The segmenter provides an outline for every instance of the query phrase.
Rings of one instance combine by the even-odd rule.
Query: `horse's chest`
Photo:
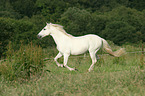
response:
[[[64,45],[57,45],[57,48],[59,52],[64,53],[70,53],[70,48],[68,46]]]

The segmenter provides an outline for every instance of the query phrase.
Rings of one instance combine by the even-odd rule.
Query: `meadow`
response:
[[[91,64],[91,60],[88,53],[86,53],[85,57],[84,55],[76,56],[70,56],[68,63],[69,67],[75,67],[79,70],[77,71],[70,71],[66,68],[58,68],[53,59],[57,53],[57,51],[55,48],[51,48],[43,49],[43,56],[39,58],[43,57],[44,65],[43,69],[34,74],[30,74],[29,78],[23,77],[25,78],[17,78],[9,79],[9,80],[2,75],[2,71],[1,70],[0,85],[0,95],[3,96],[144,96],[145,94],[145,70],[143,66],[141,66],[141,60],[140,62],[141,54],[142,53],[129,53],[130,52],[141,51],[141,47],[139,46],[124,45],[123,47],[125,48],[128,53],[127,53],[121,57],[117,58],[111,56],[104,53],[100,50],[98,53],[99,59],[97,63],[95,64],[94,69],[91,73],[87,71],[89,67]],[[111,47],[115,50],[119,48],[119,47],[112,44],[111,43]],[[5,61],[0,61],[1,65],[5,64],[7,62]],[[59,62],[63,63],[63,58],[59,58]],[[36,51],[35,54],[33,55],[36,55]]]

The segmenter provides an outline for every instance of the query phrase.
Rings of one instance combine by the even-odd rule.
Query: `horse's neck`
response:
[[[59,42],[63,42],[66,38],[66,40],[70,38],[69,37],[63,33],[58,31],[54,31],[51,35],[53,38],[56,44],[59,45],[61,43]]]

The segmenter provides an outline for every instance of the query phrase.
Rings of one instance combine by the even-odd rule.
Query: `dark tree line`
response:
[[[47,47],[49,44],[50,46],[54,45],[52,38],[45,38],[41,41],[39,41],[36,37],[37,33],[46,25],[46,22],[50,22],[59,24],[63,25],[65,30],[69,33],[75,36],[78,36],[88,34],[96,34],[108,40],[110,40],[119,45],[123,44],[127,42],[133,43],[137,43],[141,41],[145,42],[145,1],[143,0],[0,0],[0,54],[4,54],[7,45],[9,41],[12,41],[14,46],[16,46],[15,48],[19,47],[21,41],[25,44],[26,44],[32,41],[32,42],[36,44],[40,44],[43,47]]]
[[[135,9],[139,11],[143,11],[145,8],[145,1],[143,0],[0,0],[0,16],[3,17],[3,16],[12,17],[16,19],[22,19],[24,16],[31,17],[34,15],[40,15],[40,14],[44,16],[50,16],[54,21],[58,21],[60,17],[60,15],[64,13],[69,7],[76,7],[80,9],[84,9],[92,13],[96,12],[100,12],[102,13],[110,11],[113,9],[118,7],[121,6],[129,7]],[[53,17],[56,16],[58,17]]]

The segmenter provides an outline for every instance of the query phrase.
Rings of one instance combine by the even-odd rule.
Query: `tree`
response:
[[[65,13],[61,15],[61,19],[60,20],[61,24],[62,24],[64,25],[66,30],[70,33],[74,35],[83,35],[87,33],[91,33],[92,31],[91,27],[92,28],[91,26],[90,28],[91,24],[90,25],[92,18],[90,13],[85,10],[79,10],[81,9],[74,7],[72,7],[68,9]]]
[[[134,8],[140,11],[144,10],[145,8],[145,1],[143,0],[129,0],[130,2],[129,1],[128,5],[130,8]]]
[[[125,43],[126,42],[131,42],[133,43],[138,42],[138,35],[136,35],[136,32],[134,27],[132,26],[131,26],[125,22],[121,21],[113,21],[115,22],[108,23],[105,29],[106,30],[103,30],[101,35],[103,35],[101,36],[105,38],[105,39],[113,41],[114,43],[120,45]]]
[[[13,6],[14,10],[20,14],[23,14],[21,15],[30,17],[35,13],[36,7],[35,9],[35,4],[36,0],[16,0],[12,2],[11,2]]]
[[[120,44],[124,43],[123,42],[125,43],[125,41],[134,43],[139,41],[142,40],[144,41],[143,37],[144,33],[143,29],[144,29],[145,24],[145,20],[143,12],[138,11],[134,9],[123,7],[125,6],[120,6],[122,7],[119,7],[115,9],[114,9],[111,11],[104,14],[104,15],[108,16],[109,22],[106,26],[107,26],[104,31],[106,33],[107,31],[109,35],[111,32],[111,35],[113,35],[112,31],[114,32],[118,32],[119,35],[119,31],[123,30],[121,29],[123,28],[126,33],[127,34],[123,36],[128,36],[130,39],[129,40],[125,37],[126,40],[122,42]],[[110,40],[114,39],[113,41],[115,41],[115,39],[114,36],[110,37],[109,37],[103,36],[108,39],[110,38]],[[124,28],[122,27],[117,27],[120,26],[122,24],[127,26],[124,26]],[[131,36],[133,36],[131,37],[135,39],[131,39],[130,35]],[[115,34],[117,35],[118,34],[114,33]],[[113,26],[115,27],[110,27]],[[116,39],[117,41],[117,38]]]
[[[35,39],[36,39],[36,33],[34,33],[36,28],[35,29],[35,25],[34,25],[30,22],[21,20],[17,20],[5,18],[0,18],[0,33],[1,31],[0,40],[0,46],[1,50],[0,51],[0,55],[2,55],[2,53],[6,51],[6,47],[9,41],[11,41],[16,44],[15,46],[16,50],[18,47],[19,49],[20,43],[22,40],[24,44],[27,44],[31,41]]]
[[[59,19],[61,15],[68,7],[68,5],[62,0],[37,0],[36,4],[35,5],[37,9],[38,12],[41,12],[38,14],[43,14],[41,15],[45,16],[45,19],[46,17],[49,22],[58,22]]]

